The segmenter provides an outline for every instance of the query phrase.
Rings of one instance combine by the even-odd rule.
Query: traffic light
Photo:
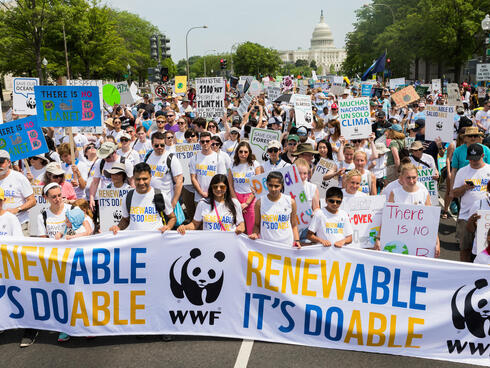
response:
[[[227,59],[222,60],[224,61],[223,65],[224,65],[223,69],[227,69]]]
[[[162,82],[167,82],[169,77],[169,72],[167,67],[162,67],[161,70],[161,76]]]
[[[226,69],[226,59],[222,59],[224,58],[220,59],[220,67],[222,70]]]
[[[166,59],[171,57],[169,53],[167,52],[170,50],[170,46],[167,46],[167,45],[170,41],[171,40],[164,35],[160,35],[160,40],[161,56],[162,60]]]
[[[152,35],[150,38],[151,56],[151,58],[158,61],[158,40],[156,35]]]

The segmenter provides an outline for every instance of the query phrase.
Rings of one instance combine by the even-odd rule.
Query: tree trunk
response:
[[[47,80],[43,77],[42,65],[41,58],[41,49],[40,45],[36,44],[35,47],[36,65],[36,69],[38,77],[41,83],[39,84],[43,85],[47,84]]]
[[[454,72],[455,78],[455,82],[457,83],[461,83],[461,79],[460,81],[461,75],[461,64],[459,63],[455,63],[454,66],[455,70]]]
[[[430,72],[431,72],[430,61],[426,60],[425,61],[425,82],[428,83],[431,81],[431,77]]]
[[[415,59],[415,64],[414,79],[415,81],[419,79],[419,59],[417,56]]]

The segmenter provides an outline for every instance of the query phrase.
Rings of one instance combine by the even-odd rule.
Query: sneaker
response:
[[[175,341],[173,340],[175,339],[173,335],[161,335],[162,340],[165,342]]]
[[[61,332],[60,331],[58,338],[58,342],[65,342],[69,340],[70,340],[70,336],[68,334]]]
[[[21,348],[30,346],[31,345],[35,342],[36,338],[38,335],[39,331],[34,329],[25,329],[24,332],[24,334],[21,340],[20,345]]]

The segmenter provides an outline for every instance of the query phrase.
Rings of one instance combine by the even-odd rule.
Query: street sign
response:
[[[490,81],[490,64],[486,63],[488,64],[477,64],[476,67],[476,80],[477,82],[482,81]]]
[[[165,98],[167,94],[167,90],[165,86],[164,85],[160,85],[155,88],[155,94],[162,99],[164,99]]]

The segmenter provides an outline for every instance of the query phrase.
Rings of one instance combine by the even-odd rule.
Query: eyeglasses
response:
[[[169,114],[171,115],[167,114],[167,117],[173,117],[176,115],[171,114]]]
[[[234,131],[229,134],[240,134],[238,132]]]
[[[196,137],[196,134],[193,134],[189,135],[189,138],[193,138]]]
[[[0,158],[0,164],[3,164],[7,159],[8,158]]]
[[[130,140],[126,138],[122,138],[121,137],[120,142],[129,142]]]
[[[212,143],[211,146],[216,147],[216,146],[220,147],[220,143],[219,143],[215,142],[217,143]]]
[[[419,151],[423,151],[424,148],[420,148],[418,149],[412,149],[410,150],[414,152]]]
[[[355,144],[356,143],[360,143],[363,141],[360,139],[356,139],[354,140],[351,141]]]
[[[158,120],[156,121],[158,125],[158,123],[165,123],[165,121],[163,120]]]
[[[266,151],[270,153],[275,153],[279,152],[279,149],[277,148],[271,148]]]
[[[152,145],[156,148],[164,148],[165,146],[165,144],[156,144],[156,143]]]
[[[216,190],[226,190],[227,188],[228,187],[224,184],[216,184],[212,185],[212,188]]]
[[[328,199],[327,201],[332,204],[335,204],[340,205],[342,202],[342,200],[340,200]]]
[[[294,146],[297,145],[297,142],[288,142],[289,147],[290,146]]]
[[[208,125],[208,128],[216,128],[216,126],[214,125]]]
[[[116,124],[120,124],[122,122],[120,121],[115,121],[112,123]]]
[[[203,144],[207,144],[211,142],[211,140],[200,140],[200,143]]]

